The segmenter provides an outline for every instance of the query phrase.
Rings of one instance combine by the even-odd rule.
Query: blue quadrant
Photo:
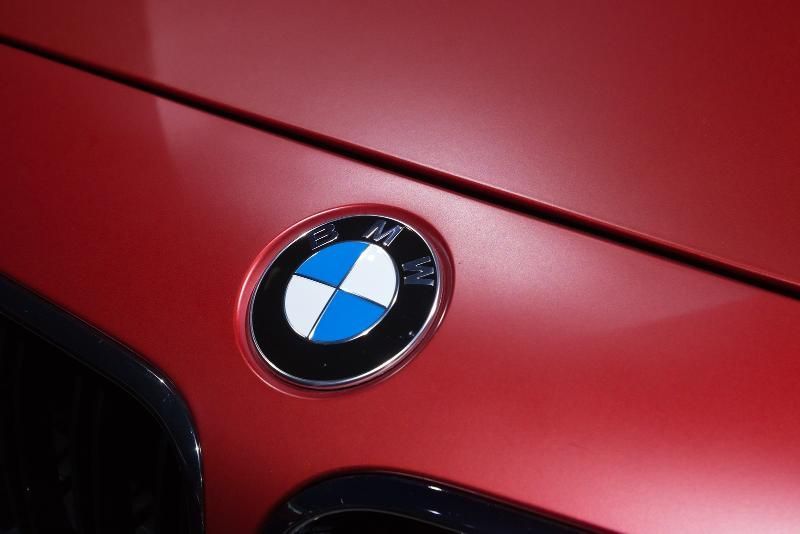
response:
[[[378,322],[386,310],[381,306],[346,292],[337,290],[320,319],[311,337],[312,341],[324,343],[342,341],[358,335]]]
[[[367,248],[368,244],[364,242],[352,241],[345,241],[330,246],[319,251],[304,261],[296,271],[296,274],[303,276],[337,287],[345,277],[362,252]]]

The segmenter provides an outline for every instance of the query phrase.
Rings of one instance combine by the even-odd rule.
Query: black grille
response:
[[[591,531],[585,527],[562,520],[519,509],[439,482],[401,474],[374,472],[343,475],[315,482],[298,492],[272,511],[263,527],[264,534],[342,534],[360,532],[445,534],[451,532],[522,534],[576,534]]]
[[[131,394],[33,333],[0,314],[0,533],[124,533],[189,532],[193,513],[191,489],[186,487],[178,451],[156,418]]]
[[[350,512],[341,512],[320,518],[298,529],[296,534],[344,534],[363,533],[404,534],[410,533],[419,534],[451,534],[458,531],[443,528],[405,517],[377,512],[361,511],[354,511]]]

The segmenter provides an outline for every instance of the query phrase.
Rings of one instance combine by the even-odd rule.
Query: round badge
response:
[[[388,370],[410,352],[428,330],[440,300],[439,266],[435,252],[417,231],[400,221],[384,216],[358,215],[335,220],[316,227],[290,244],[272,262],[256,287],[250,306],[250,331],[257,350],[274,371],[283,378],[304,386],[316,388],[333,388],[353,385],[372,378]]]

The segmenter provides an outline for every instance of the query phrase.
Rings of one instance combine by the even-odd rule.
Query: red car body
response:
[[[0,212],[0,271],[133,349],[172,380],[193,412],[202,448],[207,532],[254,532],[279,502],[318,477],[357,470],[391,471],[421,476],[598,529],[647,532],[792,531],[800,526],[800,305],[800,112],[800,13],[795,5],[631,4],[384,4],[228,5],[208,0],[199,5],[13,2],[0,5],[4,208]],[[339,392],[312,392],[284,383],[269,372],[250,348],[244,318],[247,301],[262,270],[283,244],[312,227],[318,215],[376,211],[406,220],[440,240],[449,256],[446,310],[438,329],[406,365],[379,381]]]

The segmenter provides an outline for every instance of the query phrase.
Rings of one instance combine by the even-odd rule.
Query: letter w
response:
[[[424,265],[431,262],[432,258],[429,256],[425,256],[402,264],[403,271],[411,274],[404,276],[404,284],[411,285],[421,285],[434,286],[435,282],[434,279],[426,278],[435,274],[435,270],[433,266]]]

